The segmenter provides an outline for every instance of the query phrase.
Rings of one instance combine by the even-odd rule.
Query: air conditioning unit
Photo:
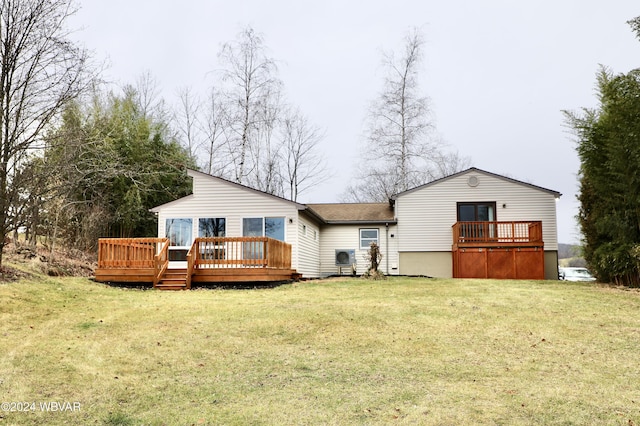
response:
[[[351,266],[356,263],[355,249],[335,249],[335,265],[342,267],[347,266]]]

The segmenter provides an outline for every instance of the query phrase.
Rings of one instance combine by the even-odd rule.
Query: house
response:
[[[319,219],[304,205],[220,178],[189,169],[188,174],[193,180],[193,194],[151,209],[158,216],[158,237],[168,237],[170,241],[169,260],[173,262],[184,261],[187,253],[196,237],[268,237],[291,244],[291,267],[306,277],[316,277],[320,275],[320,267],[317,261],[319,255],[320,239]]]
[[[365,257],[369,249],[371,242],[377,242],[383,255],[380,267],[385,274],[398,274],[397,227],[397,220],[392,203],[344,203],[342,204],[308,204],[307,206],[320,220],[319,226],[321,235],[318,260],[319,264],[320,276],[330,276],[341,272],[342,267],[338,265],[336,259],[340,252],[351,251],[356,274],[363,274],[368,267]]]
[[[484,277],[557,279],[557,241],[556,200],[561,193],[475,168],[466,170],[395,195],[386,203],[369,203],[301,204],[204,173],[190,170],[188,174],[193,180],[193,194],[152,209],[158,218],[158,238],[141,249],[137,263],[128,263],[120,275],[114,275],[113,268],[122,268],[124,247],[130,247],[132,242],[104,240],[105,263],[96,270],[96,280],[126,280],[127,268],[144,265],[137,279],[148,280],[152,274],[154,285],[173,268],[188,268],[182,273],[201,281],[272,280],[295,275],[310,278],[365,272],[368,265],[364,258],[372,241],[379,245],[383,256],[380,268],[389,275],[418,275],[436,277]],[[256,265],[273,275],[254,276]],[[278,276],[275,269],[284,271]]]
[[[556,202],[561,193],[475,168],[463,171],[398,194],[393,197],[398,225],[398,256],[400,273],[404,275],[424,275],[438,277],[467,276],[458,267],[458,275],[454,263],[458,251],[458,258],[474,257],[474,263],[479,265],[477,252],[483,256],[503,256],[503,261],[507,262],[505,252],[524,258],[528,252],[536,252],[537,266],[543,268],[533,275],[538,278],[557,279],[558,252]],[[485,273],[469,274],[474,276],[520,277],[512,270],[505,275],[493,274],[490,267]],[[530,231],[541,225],[541,235],[533,235]]]

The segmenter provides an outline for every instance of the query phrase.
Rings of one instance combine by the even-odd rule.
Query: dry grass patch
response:
[[[640,343],[640,294],[612,288],[557,282],[469,280],[437,280],[396,278],[378,282],[355,279],[309,282],[261,290],[204,290],[185,292],[142,291],[112,288],[82,279],[41,278],[0,285],[0,393],[3,401],[65,401],[82,403],[80,412],[0,412],[0,424],[313,424],[640,424],[640,368],[636,356]]]

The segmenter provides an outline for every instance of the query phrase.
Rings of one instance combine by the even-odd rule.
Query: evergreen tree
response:
[[[640,70],[634,70],[626,74],[615,75],[602,68],[597,79],[599,106],[595,109],[586,109],[580,114],[566,113],[568,124],[575,130],[578,140],[577,150],[581,161],[579,176],[580,190],[578,197],[581,203],[578,218],[584,240],[584,254],[586,260],[600,281],[637,286],[640,282]]]
[[[79,248],[90,248],[95,246],[98,237],[110,236],[121,237],[155,236],[157,231],[155,217],[148,209],[186,195],[192,189],[185,168],[195,168],[195,163],[184,149],[168,133],[167,124],[146,113],[136,101],[137,95],[135,89],[127,88],[123,96],[109,94],[105,101],[96,95],[90,105],[75,104],[68,107],[63,116],[62,124],[50,138],[43,163],[49,172],[49,184],[52,190],[46,209],[49,216],[50,230],[54,235],[66,237],[71,244]]]

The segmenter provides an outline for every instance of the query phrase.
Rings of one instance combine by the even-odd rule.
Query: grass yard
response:
[[[473,280],[440,280],[401,278],[372,282],[356,279],[313,281],[260,290],[206,290],[167,292],[113,288],[86,280],[40,277],[13,283],[0,283],[0,403],[0,425],[65,424],[131,425],[296,424],[423,424],[446,425],[475,424],[577,424],[640,425],[640,292],[600,286],[561,282]]]

